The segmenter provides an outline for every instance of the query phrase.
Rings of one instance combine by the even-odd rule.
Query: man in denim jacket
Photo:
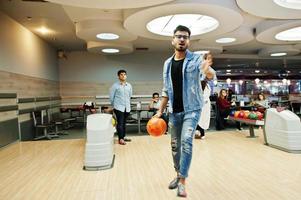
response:
[[[165,61],[163,72],[163,85],[161,106],[155,116],[160,118],[169,101],[169,131],[171,134],[171,144],[174,167],[177,173],[176,177],[169,185],[169,189],[174,189],[178,188],[177,195],[181,197],[186,197],[187,195],[185,188],[185,180],[188,176],[188,171],[190,166],[192,155],[194,132],[200,117],[201,109],[203,105],[200,86],[200,80],[205,79],[211,80],[215,75],[215,71],[210,67],[212,64],[212,59],[203,59],[202,55],[192,53],[188,49],[191,31],[187,27],[179,25],[174,31],[174,35],[172,41],[175,51],[174,55]]]

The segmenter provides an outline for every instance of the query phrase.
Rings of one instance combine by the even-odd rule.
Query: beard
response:
[[[187,45],[174,45],[175,50],[182,52],[186,51],[187,47]]]

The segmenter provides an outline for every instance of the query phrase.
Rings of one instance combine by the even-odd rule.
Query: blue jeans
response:
[[[200,117],[201,110],[197,110],[195,111],[175,113],[170,113],[169,120],[169,131],[171,134],[171,143],[172,153],[175,171],[178,172],[180,177],[184,178],[188,177],[188,172],[190,165],[192,157],[193,143],[194,133],[198,122]]]

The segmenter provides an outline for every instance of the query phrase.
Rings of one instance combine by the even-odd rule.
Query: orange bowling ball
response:
[[[236,118],[238,118],[240,111],[235,111],[234,116]]]
[[[167,127],[166,123],[163,119],[154,117],[150,119],[147,124],[147,131],[151,136],[155,136],[155,137],[163,135],[166,131]]]
[[[250,112],[249,110],[245,110],[244,113],[244,118],[247,119],[248,119]]]

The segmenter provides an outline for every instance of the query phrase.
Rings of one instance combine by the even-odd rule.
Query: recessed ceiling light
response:
[[[173,32],[175,28],[179,25],[183,25],[188,27],[191,31],[191,35],[198,35],[206,33],[211,31],[215,29],[219,26],[219,22],[214,18],[209,16],[196,14],[179,14],[175,15],[170,15],[157,18],[149,22],[146,26],[149,31],[153,33],[165,36],[171,36],[174,34]]]
[[[275,35],[275,37],[277,40],[286,41],[300,41],[301,39],[301,27],[294,27],[296,28],[292,28],[281,32]]]
[[[255,73],[259,73],[261,71],[259,70],[255,70]]]
[[[107,53],[118,53],[119,51],[119,49],[109,48],[105,49],[102,49],[102,52]]]
[[[230,86],[231,80],[230,78],[229,78],[226,79],[227,84],[229,84]]]
[[[119,38],[119,35],[112,33],[99,33],[101,34],[97,34],[96,37],[100,39],[107,40],[115,40]]]
[[[270,54],[270,56],[275,57],[280,56],[284,56],[288,54],[284,52],[280,52],[278,53],[274,53]]]
[[[200,54],[205,54],[209,52],[208,50],[199,50],[201,51],[196,51],[193,53]]]
[[[236,39],[234,38],[220,38],[215,41],[218,43],[230,43],[236,41]]]
[[[299,0],[273,0],[274,2],[275,3],[280,6],[283,7],[293,9],[301,9],[301,1]]]
[[[231,73],[229,72],[225,73],[228,75],[231,75]]]
[[[36,30],[41,33],[43,34],[47,34],[50,33],[50,30],[47,28],[43,26],[44,27],[41,27],[37,29]]]
[[[229,69],[227,70],[225,71],[227,72],[231,72],[231,70]]]

